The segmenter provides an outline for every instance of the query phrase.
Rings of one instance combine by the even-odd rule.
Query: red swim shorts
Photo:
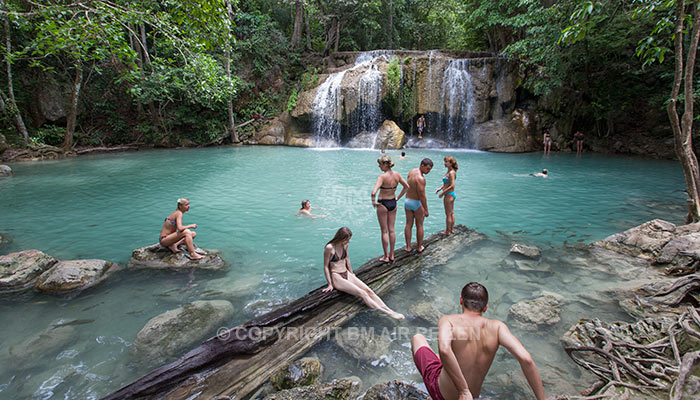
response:
[[[418,369],[422,377],[428,391],[433,400],[445,400],[441,394],[438,383],[440,373],[443,367],[441,361],[429,346],[423,346],[418,349],[414,355],[414,362]]]

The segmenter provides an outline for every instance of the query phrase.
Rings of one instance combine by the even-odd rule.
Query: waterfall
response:
[[[342,102],[341,83],[346,71],[331,74],[318,88],[314,101],[314,106],[312,119],[313,135],[313,142],[316,147],[334,147],[339,145],[341,136]]]
[[[341,144],[343,137],[353,137],[362,132],[376,133],[383,121],[383,116],[381,110],[381,98],[383,83],[383,75],[373,63],[380,58],[387,60],[394,52],[390,50],[364,52],[360,54],[351,68],[343,71],[331,74],[317,90],[314,100],[314,106],[312,118],[313,142],[315,147],[335,147]],[[365,69],[358,80],[358,106],[349,120],[346,120],[347,126],[343,127],[343,111],[342,82],[347,73],[351,73]]]
[[[442,90],[440,101],[440,109],[441,109],[439,126],[442,130],[444,139],[451,145],[456,145],[462,147],[470,147],[469,138],[468,134],[474,122],[473,113],[474,101],[474,90],[469,70],[470,62],[466,59],[450,60],[446,65],[443,73]]]

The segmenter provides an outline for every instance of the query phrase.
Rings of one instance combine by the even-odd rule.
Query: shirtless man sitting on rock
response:
[[[469,400],[479,396],[483,381],[492,363],[499,346],[503,346],[517,359],[528,382],[538,400],[545,400],[544,391],[540,375],[533,360],[528,352],[510,332],[505,323],[483,317],[482,313],[487,309],[488,293],[485,287],[478,283],[472,281],[462,289],[460,300],[463,312],[459,314],[447,315],[441,317],[438,323],[438,341],[439,357],[433,352],[424,336],[419,334],[413,336],[411,344],[415,363],[433,400]]]

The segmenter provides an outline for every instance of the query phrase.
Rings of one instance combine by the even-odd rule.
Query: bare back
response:
[[[421,194],[424,195],[425,193],[425,179],[421,173],[419,168],[413,168],[409,173],[407,177],[407,181],[409,186],[406,196],[408,199],[421,200]]]
[[[443,317],[449,324],[445,324],[442,319],[440,329],[450,329],[452,334],[451,347],[464,377],[474,398],[479,396],[483,382],[499,347],[499,330],[503,323],[480,316],[476,316],[461,314],[456,314]],[[440,390],[445,399],[457,399],[458,391],[444,368],[440,374],[439,383]]]

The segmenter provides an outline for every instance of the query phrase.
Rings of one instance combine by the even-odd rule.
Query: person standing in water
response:
[[[384,255],[379,260],[385,262],[394,262],[395,234],[395,225],[397,201],[404,195],[409,187],[408,183],[401,176],[398,172],[392,171],[394,164],[389,156],[382,156],[377,161],[382,172],[378,177],[371,193],[371,198],[373,206],[376,210],[381,232],[381,239]],[[398,197],[395,196],[395,190],[400,182],[403,188]],[[375,195],[379,192],[377,202],[375,202]]]
[[[424,129],[426,125],[426,123],[425,119],[423,115],[421,115],[416,122],[418,131],[418,139],[422,139],[422,134]]]
[[[321,291],[326,292],[331,292],[335,289],[361,298],[368,307],[384,312],[392,318],[397,319],[405,319],[404,315],[391,310],[381,299],[377,294],[355,275],[351,267],[350,260],[348,254],[348,245],[353,233],[346,227],[341,227],[336,233],[334,237],[325,246],[323,255],[324,263],[324,272],[329,286]]]
[[[417,247],[419,253],[424,250],[423,244],[424,230],[423,224],[424,218],[429,215],[425,189],[426,182],[424,175],[429,173],[433,166],[433,162],[428,158],[424,158],[421,162],[419,167],[411,170],[408,174],[407,180],[409,187],[406,194],[405,205],[406,220],[405,231],[406,251],[411,252],[411,239],[414,220],[416,225]]]
[[[193,241],[197,234],[193,230],[197,228],[197,224],[192,224],[184,226],[182,225],[183,214],[190,210],[190,201],[186,198],[181,198],[177,200],[177,209],[167,217],[166,217],[160,234],[159,243],[164,247],[168,247],[174,254],[179,252],[178,246],[185,242],[188,253],[189,259],[196,260],[206,257],[197,253],[194,246]]]
[[[577,150],[577,154],[578,154],[582,153],[583,147],[584,135],[581,131],[577,131],[574,135],[574,139],[576,143]]]
[[[439,193],[439,198],[443,198],[444,207],[446,216],[446,230],[441,232],[447,235],[454,233],[455,218],[454,211],[454,202],[456,199],[455,187],[456,173],[458,166],[456,159],[452,156],[444,157],[444,164],[447,169],[447,172],[443,178],[443,185],[436,190],[436,194]]]
[[[545,400],[544,389],[538,369],[529,353],[503,322],[486,318],[481,315],[488,309],[488,292],[480,283],[472,282],[463,287],[460,298],[462,314],[446,315],[441,317],[438,323],[438,340],[439,358],[430,347],[425,337],[420,334],[414,335],[411,342],[414,362],[421,375],[432,400],[469,400],[479,397],[484,379],[500,346],[505,347],[517,360],[537,400]]]
[[[545,130],[544,133],[543,139],[544,145],[544,153],[546,154],[550,153],[551,149],[552,139],[549,130]]]

